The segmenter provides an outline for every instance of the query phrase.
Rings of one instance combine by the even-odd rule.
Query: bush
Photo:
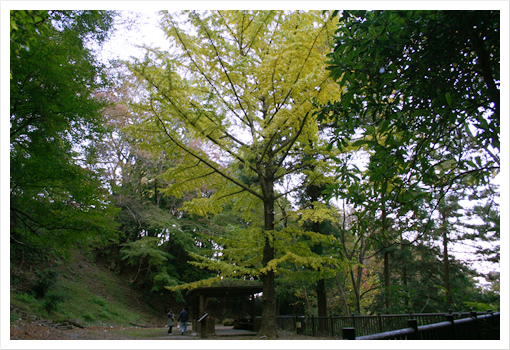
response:
[[[55,270],[51,269],[46,269],[36,273],[38,279],[34,287],[34,291],[37,297],[41,298],[45,296],[48,291],[56,282],[60,274]]]
[[[68,298],[66,294],[64,292],[60,291],[50,291],[46,293],[46,295],[43,304],[44,309],[49,312],[52,312],[57,310],[60,303],[64,301]]]
[[[230,318],[225,318],[227,319],[224,319],[222,323],[223,323],[224,326],[234,326],[234,319]]]

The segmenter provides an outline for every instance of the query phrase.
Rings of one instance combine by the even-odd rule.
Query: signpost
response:
[[[208,314],[206,311],[198,320],[198,321],[200,324],[200,328],[201,338],[207,338],[207,322]]]

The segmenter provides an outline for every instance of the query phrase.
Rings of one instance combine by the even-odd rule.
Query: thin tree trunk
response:
[[[407,264],[404,262],[402,265],[402,279],[403,285],[407,287],[408,285],[408,279],[407,268]],[[401,255],[404,256],[405,252],[405,250],[408,248],[404,245],[406,244],[401,244]],[[402,242],[403,242],[402,238],[401,241]]]
[[[344,314],[348,316],[351,315],[350,312],[349,306],[346,297],[345,292],[343,286],[340,282],[337,275],[335,278],[337,285],[338,288],[340,292],[344,307]]]
[[[361,289],[363,274],[364,269],[363,269],[365,254],[366,249],[364,240],[363,239],[361,240],[360,251],[358,257],[358,261],[361,266],[356,267],[356,274],[355,279],[353,276],[353,287],[355,291],[356,299],[356,307],[358,314],[361,314],[361,299],[362,295],[361,293]],[[356,280],[356,282],[354,285],[354,280]]]
[[[312,308],[309,300],[307,291],[306,286],[303,286],[304,297],[305,301],[305,305],[306,311],[305,309],[305,314],[309,315],[309,312],[310,314]]]

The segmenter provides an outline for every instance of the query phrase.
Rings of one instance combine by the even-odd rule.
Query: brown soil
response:
[[[58,329],[46,326],[40,322],[34,321],[17,321],[11,323],[10,334],[10,339],[13,340],[104,340],[135,339],[118,335],[113,332],[114,328],[106,327],[100,327],[92,326],[85,329],[78,328],[66,329]],[[117,330],[122,328],[118,327]]]
[[[176,329],[174,329],[174,335],[168,336],[166,326],[156,326],[149,328],[113,326],[108,327],[90,326],[86,328],[82,328],[74,327],[70,329],[58,329],[48,326],[41,322],[24,320],[18,320],[11,323],[10,336],[10,340],[185,340],[201,340],[200,336],[190,332],[185,336],[180,335]],[[331,340],[331,338],[322,338],[299,335],[284,331],[279,331],[279,340]],[[237,336],[219,337],[209,336],[207,340],[258,340],[258,336]]]

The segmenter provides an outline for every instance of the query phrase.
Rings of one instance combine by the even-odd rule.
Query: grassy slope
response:
[[[18,291],[11,289],[11,320],[35,316],[39,319],[48,319],[58,321],[69,319],[76,319],[82,322],[85,326],[94,325],[130,325],[130,322],[141,324],[164,324],[166,320],[161,310],[157,311],[147,306],[143,301],[143,294],[131,287],[129,283],[105,268],[95,264],[89,259],[78,252],[74,252],[72,259],[67,263],[51,268],[58,271],[58,278],[48,291],[44,298],[37,299],[33,293]]]

